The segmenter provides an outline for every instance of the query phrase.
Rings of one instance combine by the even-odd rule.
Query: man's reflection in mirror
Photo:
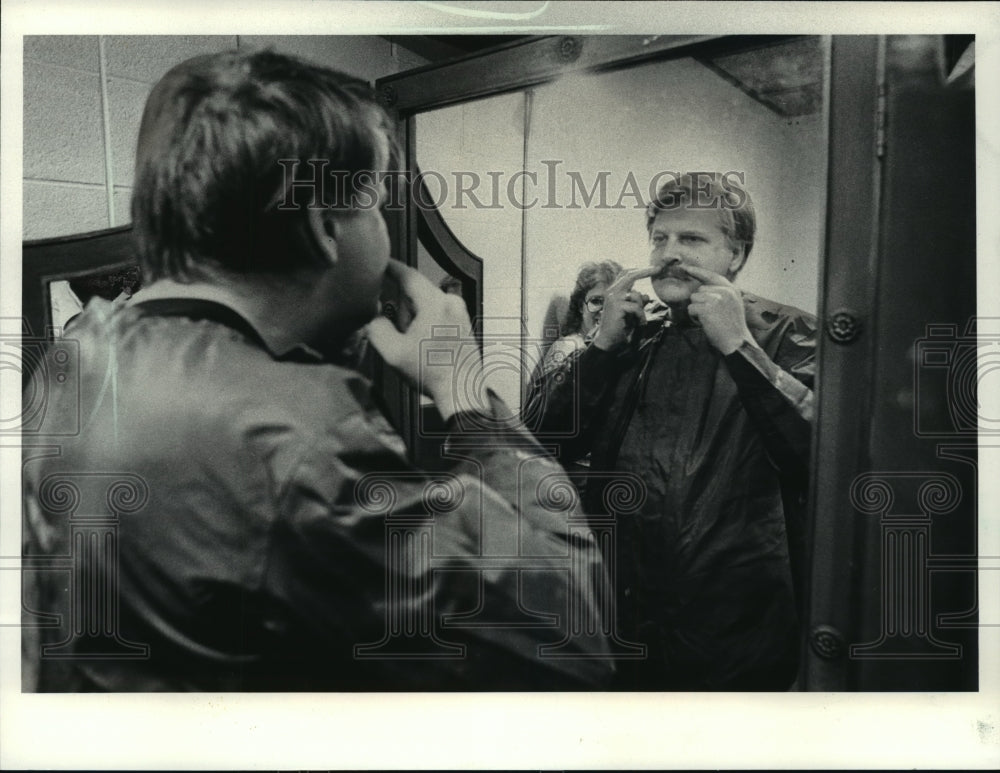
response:
[[[616,598],[620,636],[648,645],[647,659],[620,663],[620,688],[638,690],[785,690],[794,683],[800,641],[796,599],[801,571],[801,524],[807,487],[816,321],[809,313],[740,290],[733,284],[752,251],[757,223],[752,200],[736,176],[702,172],[675,176],[661,187],[645,212],[650,251],[648,267],[627,270],[605,289],[601,321],[589,344],[564,359],[558,368],[534,382],[529,401],[541,413],[540,434],[559,433],[559,455],[566,465],[590,453],[592,472],[625,471],[640,476],[646,487],[645,502],[636,514],[616,519]],[[599,476],[587,485],[586,506],[592,515],[605,512]],[[646,308],[633,283],[648,276],[659,302]],[[755,260],[774,260],[778,256],[754,255]]]

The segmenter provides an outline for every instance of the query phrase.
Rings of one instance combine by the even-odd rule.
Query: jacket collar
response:
[[[250,304],[241,303],[238,296],[207,284],[183,285],[172,283],[154,283],[133,296],[128,306],[136,310],[142,316],[176,316],[214,321],[242,333],[247,339],[270,354],[273,359],[306,362],[319,362],[325,359],[323,355],[308,345],[294,338],[255,314]]]

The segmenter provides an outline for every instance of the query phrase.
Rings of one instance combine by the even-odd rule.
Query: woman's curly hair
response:
[[[562,330],[562,335],[570,335],[580,332],[583,323],[582,312],[583,303],[587,293],[594,287],[600,283],[611,284],[623,270],[620,264],[614,261],[603,261],[599,262],[589,262],[582,265],[578,273],[575,286],[570,296],[568,309],[565,322]]]

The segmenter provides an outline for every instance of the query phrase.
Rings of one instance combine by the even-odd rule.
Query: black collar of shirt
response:
[[[231,307],[217,301],[199,298],[157,298],[146,300],[138,300],[129,306],[142,317],[184,317],[195,320],[208,320],[225,326],[242,334],[255,345],[267,352],[276,360],[309,363],[323,362],[323,358],[320,354],[304,344],[299,344],[282,353],[274,352],[256,328],[242,315]]]

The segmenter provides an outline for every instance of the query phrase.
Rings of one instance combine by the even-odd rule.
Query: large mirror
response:
[[[559,363],[587,348],[618,270],[648,267],[654,251],[647,207],[663,185],[693,174],[712,199],[719,181],[736,183],[751,197],[757,220],[747,262],[731,276],[739,290],[800,310],[781,317],[796,329],[760,340],[777,362],[812,386],[818,290],[826,215],[829,41],[808,37],[765,41],[657,59],[626,68],[565,73],[543,84],[416,113],[413,120],[417,207],[433,208],[457,240],[482,262],[482,340],[484,361],[494,389],[556,453],[569,471],[589,516],[614,518],[604,551],[615,592],[614,609],[607,610],[623,657],[645,661],[632,674],[622,665],[622,684],[634,689],[787,689],[794,676],[798,644],[793,621],[804,600],[806,567],[804,527],[809,447],[808,422],[798,417],[795,469],[774,473],[759,440],[765,428],[747,427],[734,380],[696,325],[674,335],[634,329],[630,341],[646,358],[640,367],[627,350],[598,366],[617,373],[604,392],[587,392],[594,371],[561,369]],[[605,492],[627,480],[635,484],[637,507],[631,518],[609,509]],[[646,321],[663,312],[669,296],[645,277],[631,288],[644,301]],[[710,237],[726,228],[723,201],[696,201]],[[439,285],[448,279],[426,244],[416,246],[417,267]],[[685,226],[674,236],[687,258],[699,265],[706,244]],[[721,652],[716,663],[703,662],[690,643],[708,631]],[[775,636],[737,633],[723,610],[743,607],[744,630],[771,627]],[[571,391],[545,384],[547,407],[536,401],[540,381],[575,383]],[[670,363],[683,361],[690,377],[672,376]],[[740,666],[721,665],[737,651],[748,652]],[[549,419],[562,411],[572,415],[567,423]],[[751,521],[768,524],[767,529],[739,525]],[[736,559],[712,559],[727,552]]]
[[[579,269],[587,262],[612,260],[627,268],[647,265],[650,252],[644,212],[658,185],[675,173],[704,172],[735,175],[751,194],[759,220],[753,253],[736,281],[741,288],[815,314],[825,211],[827,153],[824,103],[828,45],[823,39],[809,36],[704,56],[686,56],[608,72],[567,75],[537,87],[419,113],[416,117],[416,158],[428,195],[455,236],[483,262],[485,354],[502,397],[516,409],[539,358],[556,338],[568,331],[568,302]],[[446,274],[421,247],[417,266],[438,283]],[[522,356],[512,356],[506,342],[520,337]],[[635,286],[646,297],[655,297],[648,279]]]
[[[645,266],[652,253],[644,209],[658,182],[680,172],[733,174],[753,197],[757,217],[756,244],[735,283],[740,290],[816,315],[817,374],[808,488],[784,503],[802,514],[798,575],[802,619],[800,688],[811,690],[969,690],[978,681],[976,557],[976,433],[951,419],[951,396],[927,385],[947,362],[919,358],[930,340],[955,342],[975,331],[974,116],[974,39],[961,35],[730,37],[655,35],[632,39],[607,36],[521,40],[480,56],[380,81],[381,93],[405,126],[408,166],[433,192],[422,202],[481,270],[480,292],[469,311],[482,319],[483,353],[498,391],[531,425],[526,403],[540,362],[582,323],[569,301],[579,269],[585,263],[612,260],[627,268]],[[426,229],[411,228],[400,243],[400,256],[440,283],[448,278]],[[962,497],[939,504],[924,495],[945,479],[958,482]],[[639,295],[654,296],[648,279],[634,285]],[[927,414],[935,416],[941,431],[927,432]]]

